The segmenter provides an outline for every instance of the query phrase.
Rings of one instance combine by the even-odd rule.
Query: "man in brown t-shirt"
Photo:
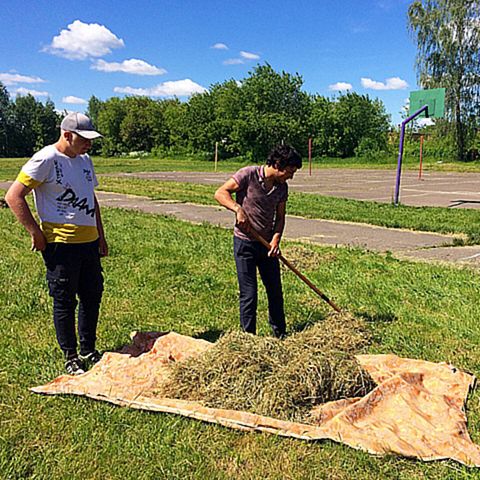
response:
[[[282,289],[278,256],[280,252],[279,246],[285,223],[286,204],[288,197],[288,181],[302,165],[301,157],[291,146],[281,145],[271,151],[264,166],[251,166],[240,169],[215,192],[215,199],[222,205],[236,214],[234,233],[234,254],[240,291],[240,323],[245,332],[256,334],[257,284],[257,267],[267,292],[269,311],[269,322],[276,337],[284,337],[286,330]],[[270,250],[266,248],[252,236],[251,231],[258,232],[270,245]],[[231,196],[236,193],[236,202]]]

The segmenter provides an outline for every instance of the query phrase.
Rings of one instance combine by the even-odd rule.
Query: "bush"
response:
[[[379,146],[377,141],[373,139],[368,137],[363,137],[358,146],[354,150],[355,156],[364,158],[369,157],[375,157],[382,156],[386,153],[385,149],[382,150]]]

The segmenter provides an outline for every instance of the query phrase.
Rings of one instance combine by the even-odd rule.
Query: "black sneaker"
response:
[[[103,356],[96,350],[93,351],[84,355],[82,354],[79,355],[79,359],[86,364],[90,366],[92,366],[99,362]]]
[[[82,360],[78,357],[74,357],[70,359],[68,359],[65,363],[65,368],[68,374],[71,375],[79,375],[85,373],[85,366]]]

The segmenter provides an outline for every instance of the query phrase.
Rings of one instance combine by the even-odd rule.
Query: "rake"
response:
[[[281,254],[278,257],[280,261],[294,273],[299,278],[306,284],[318,295],[333,308],[336,312],[341,312],[341,309],[321,291],[306,277],[291,263]],[[264,246],[268,249],[270,249],[270,244],[257,232],[251,227],[250,228],[249,233],[258,241]]]

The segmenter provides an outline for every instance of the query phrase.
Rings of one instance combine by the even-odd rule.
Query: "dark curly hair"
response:
[[[266,163],[269,166],[277,166],[278,169],[283,170],[287,167],[295,167],[299,169],[302,167],[302,159],[298,152],[291,146],[287,145],[278,145],[272,149],[267,158]]]

